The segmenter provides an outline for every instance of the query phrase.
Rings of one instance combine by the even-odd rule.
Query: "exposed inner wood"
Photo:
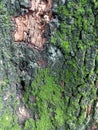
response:
[[[52,17],[52,10],[51,12],[52,4],[52,0],[31,0],[30,3],[30,8],[28,9],[28,13],[27,13],[24,15],[19,16],[17,17],[13,17],[12,20],[14,21],[15,25],[14,37],[14,41],[16,42],[27,41],[29,44],[37,49],[43,49],[43,45],[46,43],[47,39],[44,35],[47,29],[48,24],[50,21]]]

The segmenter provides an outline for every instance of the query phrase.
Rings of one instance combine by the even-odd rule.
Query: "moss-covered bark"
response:
[[[1,0],[0,3],[0,54],[0,130],[65,130],[98,130],[98,66],[98,4],[97,0],[83,0],[79,1],[75,0],[58,1],[54,1],[53,10],[54,19],[51,21],[50,26],[51,33],[49,37],[50,42],[46,46],[45,50],[40,52],[24,44],[15,44],[11,36],[11,30],[14,28],[10,20],[11,15],[17,16],[24,12],[25,8],[28,4],[26,0],[20,0],[12,1],[4,0],[6,1]]]

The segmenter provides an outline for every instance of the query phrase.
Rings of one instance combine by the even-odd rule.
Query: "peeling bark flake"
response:
[[[44,44],[47,42],[47,38],[44,35],[47,29],[48,23],[51,21],[52,17],[52,10],[51,12],[52,6],[52,0],[31,0],[30,3],[31,7],[28,9],[28,13],[24,14],[26,15],[21,15],[17,17],[13,17],[12,20],[13,22],[14,20],[15,26],[15,30],[13,35],[15,43],[16,42],[20,42],[25,41],[23,42],[27,41],[31,47],[33,47],[40,50],[43,49]]]

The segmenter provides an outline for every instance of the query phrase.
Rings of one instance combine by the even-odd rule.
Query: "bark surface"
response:
[[[15,28],[15,26],[11,20],[11,17],[17,18],[25,14],[30,6],[30,2],[27,0],[1,0],[0,3],[0,130],[98,130],[98,4],[97,0],[83,0],[79,1],[75,0],[63,0],[59,1],[53,0],[52,14],[53,16],[46,31],[46,37],[48,41],[45,45],[43,50],[38,50],[28,45],[28,40],[19,40],[17,44],[13,39],[12,34],[11,34]],[[20,37],[22,34],[20,32]]]

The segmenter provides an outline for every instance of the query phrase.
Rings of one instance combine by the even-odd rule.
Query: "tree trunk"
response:
[[[98,66],[98,4],[97,0],[81,0],[81,3],[77,0],[65,0],[57,1],[53,0],[52,14],[52,18],[49,24],[49,28],[47,36],[47,42],[44,46],[44,50],[38,50],[32,46],[28,45],[28,41],[21,42],[15,42],[13,39],[13,30],[15,30],[15,26],[12,20],[11,22],[11,17],[17,17],[24,14],[29,6],[29,1],[25,0],[5,0],[1,0],[0,3],[0,55],[0,130],[98,130]]]

